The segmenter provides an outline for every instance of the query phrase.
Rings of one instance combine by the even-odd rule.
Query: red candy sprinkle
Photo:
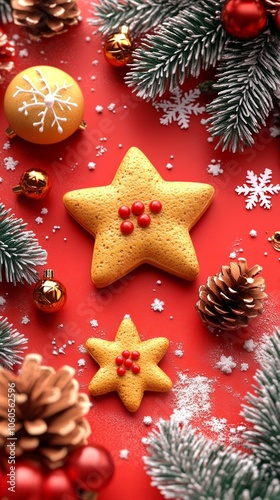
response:
[[[116,365],[120,366],[123,362],[123,357],[121,356],[117,356],[115,360]]]
[[[130,221],[125,221],[121,223],[120,228],[121,232],[125,235],[128,235],[132,233],[134,229],[134,224]]]
[[[152,213],[157,214],[161,211],[162,207],[162,206],[161,202],[157,200],[154,200],[150,202],[149,207]]]
[[[119,216],[123,219],[125,219],[129,218],[130,214],[130,208],[128,206],[124,205],[120,207],[118,211]]]
[[[128,358],[124,360],[124,364],[125,368],[130,369],[132,367],[133,363],[132,359],[130,358]]]
[[[134,374],[138,374],[140,371],[140,366],[137,364],[133,364],[131,369]]]
[[[132,205],[131,209],[133,214],[137,216],[143,214],[145,208],[144,204],[140,201],[135,201]]]
[[[144,228],[148,227],[151,221],[150,216],[147,214],[143,214],[139,216],[138,215],[137,221],[139,226],[143,228]]]
[[[131,356],[132,360],[138,360],[140,356],[140,353],[137,351],[132,351]]]
[[[126,372],[125,368],[123,366],[119,366],[117,369],[117,374],[120,376],[124,376]]]
[[[124,350],[122,353],[123,358],[127,359],[128,358],[130,357],[130,351],[128,350]]]

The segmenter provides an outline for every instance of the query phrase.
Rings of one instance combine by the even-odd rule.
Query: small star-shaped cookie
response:
[[[69,192],[64,195],[65,206],[74,219],[95,237],[91,274],[93,283],[99,288],[110,285],[143,263],[147,263],[187,280],[195,280],[200,269],[189,232],[210,204],[214,193],[214,188],[208,184],[188,182],[168,182],[164,180],[146,157],[139,149],[132,147],[127,153],[121,163],[111,184],[106,186],[81,189]]]
[[[97,396],[111,392],[116,391],[127,409],[131,412],[137,411],[141,403],[143,397],[144,391],[151,391],[164,392],[170,390],[172,386],[172,382],[168,376],[158,367],[158,364],[165,354],[169,345],[168,339],[163,337],[153,338],[142,342],[134,324],[130,317],[126,315],[121,323],[114,341],[109,341],[97,338],[91,338],[86,342],[86,346],[90,354],[100,367],[89,384],[89,391],[93,396]]]

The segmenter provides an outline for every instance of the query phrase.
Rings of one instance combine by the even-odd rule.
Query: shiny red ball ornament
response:
[[[48,473],[48,474],[44,479],[43,483],[41,496],[37,498],[37,500],[41,499],[42,500],[75,500],[78,498],[75,486],[67,473],[64,469],[57,469]],[[23,496],[21,500],[27,500]]]
[[[274,20],[277,28],[279,32],[280,30],[280,7],[276,12],[274,16]]]
[[[221,19],[224,29],[232,36],[239,39],[251,39],[259,36],[265,27],[267,22],[267,12],[263,0],[227,0],[225,3],[221,13]]]
[[[87,445],[76,448],[70,455],[66,468],[69,475],[73,482],[84,491],[97,492],[105,486],[110,480],[114,471],[114,465],[113,460],[109,452],[101,446],[85,446]]]
[[[10,500],[37,500],[42,498],[41,492],[43,481],[43,475],[42,470],[33,463],[21,460],[22,461],[17,460],[15,464],[11,464],[7,470],[1,475],[0,486],[0,499]]]

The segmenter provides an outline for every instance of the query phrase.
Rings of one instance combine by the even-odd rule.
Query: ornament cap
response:
[[[122,27],[121,25],[120,32],[121,33],[127,35],[128,35],[129,31],[129,30],[128,26],[124,25]]]
[[[83,120],[82,120],[78,128],[83,131],[87,128],[87,125],[85,121]]]
[[[15,131],[12,129],[13,128],[9,126],[8,128],[7,126],[6,133],[9,138],[13,138],[17,135]]]
[[[54,278],[54,271],[51,269],[47,269],[45,270],[44,270],[43,274],[43,278],[46,279],[50,279]]]
[[[17,185],[12,188],[13,192],[17,193],[18,194],[23,192],[22,186],[19,184]]]

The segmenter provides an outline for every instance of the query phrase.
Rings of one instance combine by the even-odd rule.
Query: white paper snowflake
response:
[[[170,100],[164,100],[157,102],[153,103],[153,105],[157,111],[163,110],[164,114],[160,119],[160,124],[167,125],[173,122],[177,122],[180,128],[185,129],[189,128],[190,117],[192,114],[197,115],[201,114],[205,111],[205,107],[195,102],[202,92],[197,88],[183,94],[181,89],[177,88],[171,92]]]
[[[77,103],[71,102],[71,96],[68,96],[67,99],[63,99],[59,93],[60,91],[72,86],[72,84],[67,84],[65,83],[59,87],[55,83],[55,88],[53,91],[39,68],[35,69],[40,76],[40,80],[44,85],[40,91],[32,82],[26,74],[22,77],[30,86],[29,90],[18,86],[16,91],[13,96],[14,97],[21,93],[31,95],[31,99],[28,102],[24,100],[21,107],[17,108],[19,112],[23,112],[26,117],[30,108],[35,106],[44,108],[38,114],[39,121],[33,123],[34,127],[39,127],[38,131],[43,133],[46,116],[49,111],[53,116],[52,128],[56,124],[58,133],[62,133],[63,131],[60,122],[64,122],[68,120],[65,116],[59,117],[53,105],[56,103],[59,110],[62,111],[66,108],[70,111],[71,107],[78,107]]]
[[[242,186],[238,186],[235,190],[238,194],[238,195],[242,194],[247,197],[245,201],[246,201],[246,209],[251,209],[259,203],[262,208],[270,209],[272,205],[271,200],[271,196],[277,194],[280,190],[280,183],[274,186],[271,182],[272,172],[270,169],[265,169],[264,173],[258,176],[252,171],[247,171],[247,185],[245,182]]]
[[[225,357],[227,356],[223,355],[219,358],[221,359],[216,363],[216,367],[226,374],[228,374],[232,373],[232,370],[236,367],[236,363],[233,360],[232,356]]]

